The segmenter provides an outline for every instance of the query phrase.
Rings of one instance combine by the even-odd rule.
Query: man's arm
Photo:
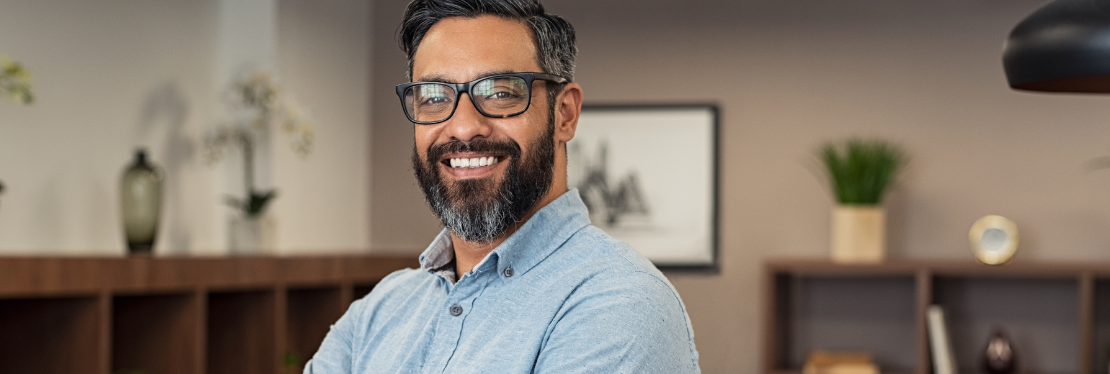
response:
[[[358,317],[361,304],[366,302],[365,298],[353,302],[347,312],[333,325],[319,348],[310,361],[305,365],[304,374],[342,374],[351,373],[352,362],[351,358],[353,337],[351,332],[356,331],[358,323]]]
[[[685,312],[680,300],[669,284],[647,273],[637,272],[631,275],[601,280],[593,279],[584,284],[580,292],[575,292],[562,308],[543,345],[535,366],[534,373],[699,373],[696,354]]]

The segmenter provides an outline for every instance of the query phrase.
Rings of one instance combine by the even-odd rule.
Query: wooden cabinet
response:
[[[398,269],[418,266],[415,257],[336,256],[332,257],[135,258],[0,258],[0,373],[84,373],[97,374],[141,372],[153,374],[250,373],[301,373],[302,365],[315,351],[332,325],[352,301],[365,295],[381,278]]]
[[[968,261],[895,261],[871,265],[843,265],[821,260],[773,260],[765,263],[763,278],[764,325],[763,336],[763,371],[768,374],[800,372],[807,354],[816,349],[871,352],[883,373],[931,373],[932,369],[925,315],[927,306],[938,303],[944,310],[959,373],[981,373],[980,359],[991,331],[999,327],[1009,334],[1018,356],[1019,373],[1054,373],[1107,374],[1107,349],[1110,344],[1110,264],[1088,263],[1041,263],[1024,261],[1002,266],[987,266]]]

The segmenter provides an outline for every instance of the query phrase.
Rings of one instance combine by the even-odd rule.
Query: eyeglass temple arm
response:
[[[556,75],[544,73],[533,73],[534,77],[544,80],[550,81],[561,84],[570,82],[567,78]]]

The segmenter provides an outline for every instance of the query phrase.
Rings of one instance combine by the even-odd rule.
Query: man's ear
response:
[[[555,129],[554,138],[557,144],[565,144],[571,140],[574,136],[581,111],[582,99],[582,91],[581,86],[577,83],[572,82],[566,85],[555,102]]]

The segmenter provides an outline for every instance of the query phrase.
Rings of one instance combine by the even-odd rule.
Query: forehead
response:
[[[536,50],[530,28],[522,22],[493,16],[481,16],[476,18],[454,17],[444,19],[433,25],[425,35],[417,49],[413,61],[413,81],[422,81],[466,82],[490,74],[508,72],[535,72],[540,70],[536,57]]]

